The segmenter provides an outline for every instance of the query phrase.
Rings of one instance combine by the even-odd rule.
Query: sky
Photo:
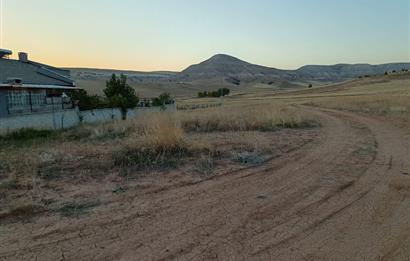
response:
[[[249,62],[282,69],[294,69],[307,64],[368,63],[375,64],[391,62],[405,62],[410,60],[410,13],[409,0],[281,0],[73,0],[0,0],[2,3],[0,48],[12,49],[15,57],[18,51],[29,52],[29,59],[62,67],[83,67],[124,69],[144,71],[166,70],[179,71],[193,64],[198,63],[218,53],[228,54]]]

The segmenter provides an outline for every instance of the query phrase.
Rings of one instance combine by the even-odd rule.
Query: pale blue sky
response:
[[[3,13],[1,18],[3,22],[3,48],[29,52],[31,58],[58,66],[96,67],[141,70],[181,70],[189,65],[203,60],[217,53],[226,53],[251,62],[279,68],[296,68],[306,64],[365,63],[380,63],[410,60],[410,41],[409,0],[309,0],[209,0],[205,1],[193,0],[3,0]]]

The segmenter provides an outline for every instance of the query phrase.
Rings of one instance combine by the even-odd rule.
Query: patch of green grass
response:
[[[24,128],[10,133],[9,133],[3,136],[0,136],[0,140],[7,140],[22,141],[35,139],[40,138],[49,138],[55,135],[55,131],[49,130],[39,130],[28,128]]]
[[[360,155],[368,155],[376,153],[377,149],[377,143],[373,142],[372,142],[360,146],[355,152],[356,153]]]
[[[121,194],[125,193],[128,189],[129,188],[120,186],[115,188],[112,190],[113,195],[114,194]]]
[[[57,210],[60,214],[61,216],[66,217],[78,217],[80,216],[88,213],[90,209],[101,204],[98,202],[71,202],[64,204],[62,207]]]

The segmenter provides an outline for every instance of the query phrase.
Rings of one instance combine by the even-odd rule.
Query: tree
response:
[[[219,96],[225,96],[229,95],[230,91],[230,89],[226,88],[222,88],[218,90],[219,94]]]
[[[384,75],[388,75],[388,73],[389,72],[385,71]]]
[[[172,99],[170,93],[165,92],[161,94],[160,93],[159,97],[153,98],[152,101],[152,105],[155,106],[162,106],[167,104],[171,104],[173,100]]]
[[[230,91],[230,89],[226,88],[220,88],[220,89],[213,91],[206,92],[208,91],[200,92],[198,92],[198,96],[199,98],[208,97],[219,97],[229,95]]]
[[[312,88],[314,86],[310,83],[308,87],[308,88]]]
[[[139,98],[135,93],[135,91],[131,86],[126,83],[127,79],[125,75],[121,74],[119,78],[113,73],[111,79],[106,82],[106,88],[103,90],[109,102],[112,107],[117,107],[121,109],[122,117],[124,121],[126,118],[128,108],[135,108],[139,102]]]

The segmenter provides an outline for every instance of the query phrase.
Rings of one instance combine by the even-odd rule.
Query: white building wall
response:
[[[77,109],[54,112],[29,114],[10,117],[0,118],[0,134],[4,134],[24,128],[43,129],[53,130],[73,127],[82,123],[89,123],[108,122],[108,121],[121,119],[121,110],[116,108],[111,109],[103,109],[84,111],[80,111]],[[147,108],[137,108],[133,110],[128,110],[127,115],[127,119],[131,119],[136,117],[143,112],[158,112],[164,109],[160,107],[151,107]],[[167,105],[165,109],[167,111],[176,111],[176,104]]]
[[[46,129],[59,129],[72,127],[79,124],[78,110],[67,110],[59,112],[51,113],[43,113],[29,114],[10,117],[0,118],[0,133],[2,134],[14,131],[23,128]]]

